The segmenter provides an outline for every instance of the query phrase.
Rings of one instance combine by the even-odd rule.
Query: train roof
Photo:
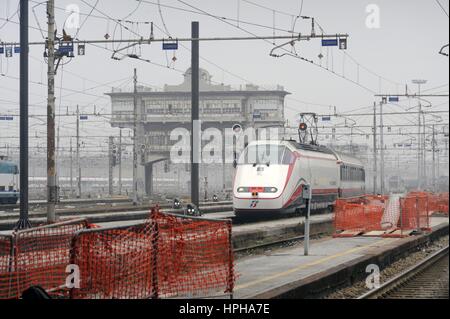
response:
[[[18,174],[18,167],[15,163],[7,161],[0,161],[0,174]]]
[[[261,145],[265,144],[276,145],[282,145],[289,146],[293,149],[303,151],[320,153],[326,155],[333,156],[338,161],[340,161],[345,164],[364,167],[364,165],[361,160],[349,154],[342,153],[331,149],[328,147],[320,145],[302,144],[294,140],[262,140],[260,141],[255,141],[249,144],[252,145]]]
[[[303,144],[301,144],[295,141],[289,141],[289,143],[297,149],[300,150],[306,151],[315,152],[336,156],[334,152],[330,149],[327,147],[319,145]]]
[[[299,143],[294,141],[291,141],[291,145],[292,144],[298,149],[306,151],[317,152],[319,153],[333,155],[338,160],[344,163],[345,164],[364,167],[363,166],[365,165],[359,159],[351,155],[335,151],[325,146],[320,145],[302,144]]]
[[[334,151],[334,152],[338,158],[338,160],[346,164],[352,165],[359,166],[363,167],[364,165],[361,160],[349,154],[342,153]]]

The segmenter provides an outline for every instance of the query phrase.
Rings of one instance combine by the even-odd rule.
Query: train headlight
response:
[[[238,192],[241,193],[247,192],[247,189],[244,187],[240,187],[239,189],[238,187]]]
[[[173,206],[174,209],[180,209],[182,208],[181,203],[182,202],[178,199],[174,199]]]
[[[272,188],[270,188],[270,193],[274,193],[278,192],[278,189],[274,187]]]
[[[189,216],[201,216],[201,213],[197,207],[193,204],[188,204],[186,208],[186,214]]]

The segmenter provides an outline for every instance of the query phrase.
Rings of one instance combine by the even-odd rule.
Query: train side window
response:
[[[0,186],[0,192],[4,192],[6,190],[5,186]]]

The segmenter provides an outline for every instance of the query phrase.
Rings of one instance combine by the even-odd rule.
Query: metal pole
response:
[[[28,82],[29,70],[28,63],[29,49],[28,44],[29,40],[28,27],[28,0],[20,0],[20,46],[21,50],[20,57],[20,217],[16,227],[18,229],[23,229],[31,227],[28,217],[28,212],[29,208],[28,203],[28,177],[29,173],[28,168],[28,89]]]
[[[199,22],[192,22],[192,61],[191,70],[192,88],[191,86],[192,94],[192,99],[191,103],[192,107],[191,132],[191,202],[199,208],[199,149],[201,146],[201,140],[198,136],[200,128],[199,119],[199,39]]]
[[[374,191],[373,189],[374,194],[377,194],[377,187],[378,189],[377,181],[378,175],[377,177],[378,172],[378,168],[377,157],[378,157],[377,150],[377,116],[376,118],[377,111],[376,107],[377,105],[375,101],[374,106],[374,116],[373,121],[374,119],[373,130],[374,134],[373,135],[373,147],[374,159],[373,157],[374,164],[373,175],[374,173],[373,180],[373,185]]]
[[[381,168],[380,166],[381,190],[381,194],[384,195],[385,193],[385,155],[384,134],[384,128],[383,107],[383,102],[381,102],[380,105],[380,148],[380,158],[381,156],[380,163]]]
[[[422,143],[423,143],[422,148],[422,168],[423,184],[425,188],[428,186],[427,164],[426,161],[427,150],[426,143],[426,121],[425,114],[423,114],[423,118],[422,119],[423,124]]]
[[[60,184],[60,177],[58,173],[60,170],[61,165],[60,163],[61,159],[60,144],[60,127],[59,124],[56,130],[57,134],[56,135],[56,147],[55,160],[56,176],[56,180],[57,194],[59,194],[61,189]],[[57,201],[58,202],[59,201],[58,198]]]
[[[424,158],[423,147],[425,144],[425,138],[424,134],[425,130],[424,128],[422,136],[422,117],[424,114],[422,109],[421,94],[421,85],[426,83],[426,80],[417,79],[412,81],[413,83],[418,85],[418,94],[417,96],[419,104],[418,121],[418,141],[417,139],[418,147],[418,174],[418,190],[421,190],[423,188],[423,184],[422,180],[425,173],[423,169]]]
[[[133,103],[134,107],[133,116],[134,120],[133,121],[133,205],[138,205],[138,195],[137,174],[138,164],[137,141],[137,85],[137,69],[134,69],[134,86]]]
[[[433,132],[432,133],[432,153],[433,151],[432,158],[432,184],[433,192],[435,192],[437,191],[436,184],[436,140],[435,125],[433,125],[432,128]]]
[[[113,149],[114,139],[113,137],[109,137],[108,151],[109,163],[109,168],[108,183],[108,187],[109,195],[112,196],[113,194]]]
[[[73,153],[72,138],[70,138],[70,196],[72,197],[74,193],[73,184]]]
[[[436,159],[437,163],[436,164],[436,176],[438,181],[440,178],[440,157],[441,147],[437,148],[437,152]],[[439,185],[436,185],[436,191],[439,191]]]
[[[79,107],[77,104],[77,108],[76,112],[77,116],[76,125],[76,137],[77,145],[76,149],[77,165],[77,198],[81,198],[82,194],[81,183],[81,169],[80,148],[80,118]]]
[[[55,151],[55,72],[55,15],[54,0],[49,0],[47,3],[48,25],[48,92],[47,121],[47,182],[48,186],[47,207],[47,222],[52,223],[56,221],[56,215],[55,210],[57,199],[56,170]]]
[[[119,143],[118,151],[119,167],[119,195],[122,195],[122,128],[120,128]]]
[[[421,160],[422,162],[422,158],[421,149],[422,145],[421,122],[421,105],[419,105],[419,109],[418,130],[418,189],[419,191],[422,187],[421,178],[422,180],[422,174],[421,176],[422,170],[422,165]]]
[[[310,241],[310,220],[311,208],[312,192],[311,185],[304,185],[308,187],[302,191],[307,192],[306,196],[304,196],[308,198],[306,199],[307,209],[307,213],[305,219],[305,229],[304,234],[305,238],[304,251],[304,255],[307,256],[309,255]]]
[[[226,129],[223,129],[223,135],[222,144],[223,142],[222,149],[222,153],[223,151],[222,158],[223,162],[222,167],[222,180],[223,185],[222,189],[224,193],[227,187],[226,178],[226,167],[227,169],[226,160]]]

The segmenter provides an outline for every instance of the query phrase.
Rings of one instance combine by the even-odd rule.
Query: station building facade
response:
[[[184,81],[178,85],[167,85],[161,90],[139,86],[137,92],[137,132],[138,144],[142,146],[142,152],[139,179],[142,187],[147,195],[151,195],[153,191],[153,166],[157,163],[166,161],[170,162],[170,152],[176,141],[171,141],[170,134],[175,129],[184,128],[190,131],[191,109],[191,72],[189,68],[184,75]],[[251,127],[255,128],[282,127],[285,122],[284,108],[285,98],[289,93],[281,86],[262,87],[248,84],[235,89],[228,85],[214,83],[208,71],[200,69],[200,118],[202,125],[202,129],[215,128],[223,131],[238,123],[244,128]],[[107,93],[111,98],[112,110],[111,126],[119,128],[134,128],[134,93],[113,88],[113,92]],[[222,185],[226,188],[226,180],[231,168],[224,165],[223,170]]]

